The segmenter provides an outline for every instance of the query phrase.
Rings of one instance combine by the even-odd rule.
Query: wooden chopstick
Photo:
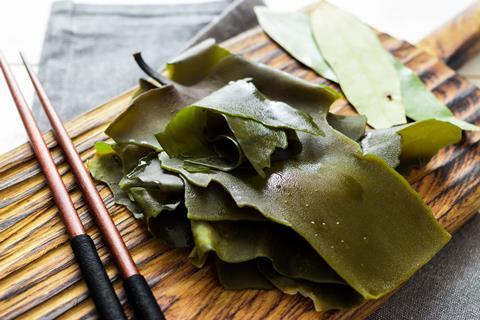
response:
[[[100,317],[104,319],[126,319],[122,306],[117,297],[99,256],[97,252],[93,241],[90,236],[86,234],[83,226],[79,217],[47,146],[37,125],[29,107],[26,102],[20,89],[2,53],[0,51],[0,66],[30,140],[35,154],[49,186],[54,200],[70,237],[70,243],[74,253],[75,257],[95,304]]]
[[[55,111],[42,85],[23,55],[20,54],[36,92],[55,133],[56,138],[64,152],[77,181],[81,188],[84,196],[100,230],[104,239],[109,247],[110,251],[124,281],[124,285],[127,296],[138,318],[148,320],[160,320],[165,318],[148,284],[145,279],[139,272],[127,248],[91,178],[59,117]]]

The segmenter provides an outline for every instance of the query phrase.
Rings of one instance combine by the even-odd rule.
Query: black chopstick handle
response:
[[[71,245],[78,265],[89,290],[89,293],[95,304],[98,315],[100,319],[117,320],[121,320],[126,319],[125,313],[115,292],[96,249],[93,241],[89,235],[85,234],[81,234],[71,239]]]
[[[136,274],[124,280],[124,288],[125,288],[129,303],[131,304],[135,312],[135,314],[139,320],[166,320],[148,284],[143,276],[139,274]]]

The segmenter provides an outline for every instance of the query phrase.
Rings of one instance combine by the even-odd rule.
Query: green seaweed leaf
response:
[[[128,192],[138,206],[142,208],[142,212],[144,212],[144,218],[151,234],[163,240],[172,247],[190,247],[192,244],[192,236],[190,226],[190,222],[186,216],[186,211],[179,198],[158,189],[149,189],[138,187],[131,187]]]
[[[257,261],[253,260],[239,263],[226,263],[217,258],[216,257],[215,262],[216,271],[219,281],[224,288],[228,290],[262,289],[267,290],[275,288],[270,281],[267,280],[258,269],[257,265]]]
[[[115,119],[104,132],[113,139],[118,144],[135,144],[159,151],[161,148],[155,136],[155,134],[162,130],[172,115],[186,105],[184,98],[180,94],[173,86],[169,85],[155,89],[151,89],[137,96],[132,102],[128,109]]]
[[[289,277],[303,279],[319,283],[332,283],[345,285],[345,283],[303,239],[289,229],[266,222],[226,221],[209,222],[205,221],[192,220],[192,229],[195,245],[189,257],[193,264],[199,267],[204,265],[209,253],[213,252],[221,261],[229,263],[239,263],[253,260],[259,258],[265,258],[271,261],[275,269],[282,274]]]
[[[318,135],[321,131],[311,117],[306,113],[295,109],[282,102],[269,100],[258,91],[252,83],[244,80],[240,80],[230,83],[194,104],[181,110],[175,114],[162,131],[155,135],[161,146],[171,157],[177,156],[188,158],[188,162],[226,171],[232,170],[240,165],[243,153],[260,176],[264,176],[263,168],[270,166],[270,158],[277,147],[283,149],[287,148],[287,135],[281,129],[299,130]],[[222,131],[211,133],[211,139],[205,134],[213,127],[223,127],[219,125],[212,126],[212,112],[222,115],[235,139],[230,141],[235,145],[238,141],[238,148],[230,148],[237,153],[227,162],[215,148],[218,137],[228,138]],[[235,154],[235,152],[222,152],[226,154]]]
[[[93,177],[107,184],[112,192],[116,203],[124,206],[134,214],[135,218],[145,220],[149,230],[152,234],[164,240],[169,244],[176,247],[186,247],[191,245],[192,241],[189,221],[186,216],[186,211],[182,203],[184,191],[183,180],[176,175],[166,172],[161,168],[158,158],[142,158],[135,169],[125,176],[121,159],[115,151],[118,146],[103,142],[97,142],[95,146],[96,154],[88,163],[88,167]]]
[[[104,142],[96,142],[94,146],[96,153],[94,157],[87,162],[87,166],[91,174],[94,178],[107,184],[112,192],[114,198],[114,202],[124,206],[138,219],[143,217],[143,213],[139,207],[129,198],[128,194],[119,187],[119,183],[124,174],[122,166],[121,160],[115,152],[111,144]]]
[[[160,156],[163,168],[179,173],[196,186],[207,187],[213,180],[227,190],[239,207],[249,206],[254,208],[271,221],[288,226],[305,238],[339,275],[365,298],[377,298],[392,290],[409,277],[448,241],[449,236],[434,219],[429,209],[405,180],[378,158],[370,156],[361,156],[355,143],[337,132],[331,130],[325,139],[303,134],[299,136],[304,149],[296,159],[273,163],[271,168],[266,171],[267,179],[241,171],[234,175],[219,171],[208,173],[190,173],[182,169],[182,160],[170,159],[164,152]],[[305,206],[299,210],[299,205]]]
[[[211,81],[221,84],[236,79],[250,77],[255,85],[267,98],[286,102],[293,107],[310,113],[327,135],[323,138],[298,133],[303,149],[295,159],[272,163],[271,168],[265,170],[267,179],[240,170],[234,175],[224,172],[190,173],[182,170],[182,160],[169,158],[165,153],[160,154],[162,167],[179,173],[192,183],[201,187],[209,186],[211,181],[218,183],[229,193],[239,207],[249,206],[258,210],[261,214],[274,222],[287,225],[303,236],[340,276],[366,298],[380,297],[402,283],[444,245],[450,237],[432,217],[431,212],[405,180],[378,158],[371,156],[362,156],[358,145],[343,135],[330,129],[325,120],[329,106],[324,103],[325,95],[309,86],[263,66],[255,66],[236,56],[224,57],[199,83],[200,87]],[[308,205],[298,216],[298,204]],[[381,227],[370,230],[369,226],[379,222]],[[347,243],[348,250],[342,250],[342,243]],[[392,226],[388,221],[397,221]],[[392,203],[403,203],[397,207]],[[189,71],[177,69],[180,73]],[[378,212],[383,212],[379,220]]]
[[[310,288],[316,289],[306,296],[314,301],[317,310],[324,310],[353,307],[352,300],[357,304],[364,299],[350,287],[345,285],[344,281],[320,258],[304,240],[288,229],[266,223],[252,222],[216,222],[192,221],[192,229],[196,246],[189,257],[194,263],[200,266],[204,263],[208,253],[212,251],[216,254],[216,265],[221,267],[218,274],[222,284],[231,289],[256,288],[265,288],[265,279],[260,276],[266,273],[265,268],[259,269],[263,272],[259,274],[252,262],[258,261],[262,265],[266,265],[262,258],[270,262],[265,263],[270,266],[271,271],[266,274],[268,279],[276,286],[286,293],[295,294],[292,290],[292,283],[302,286],[301,293],[305,293]],[[273,272],[277,277],[272,277]],[[242,283],[246,280],[248,284]]]
[[[273,268],[271,264],[266,261],[260,261],[258,266],[261,272],[272,284],[283,292],[290,295],[294,295],[298,293],[312,300],[316,311],[339,310],[351,309],[361,304],[364,300],[360,295],[350,288],[343,285],[327,283],[317,283],[305,280],[292,278],[283,276]]]
[[[188,209],[188,218],[192,220],[215,221],[268,221],[259,212],[249,207],[238,207],[233,200],[220,185],[213,183],[206,188],[196,186],[185,180],[185,205]]]
[[[178,91],[170,87],[178,99],[173,98],[175,108],[157,107],[161,102],[150,103],[150,108],[129,108],[119,128],[131,131],[123,136],[118,131],[117,140],[153,147],[151,142],[142,144],[164,128],[170,117],[186,106],[210,94],[232,81],[251,78],[251,83],[269,100],[283,102],[296,109],[310,114],[318,127],[326,134],[322,137],[297,131],[299,149],[294,156],[284,156],[281,161],[272,161],[263,178],[252,170],[239,169],[234,171],[205,170],[199,165],[196,170],[187,170],[184,159],[171,158],[163,151],[159,156],[162,169],[180,175],[186,182],[185,203],[192,226],[196,245],[191,257],[198,265],[202,265],[210,251],[224,261],[235,263],[253,260],[268,255],[258,253],[259,244],[273,244],[288,237],[275,236],[265,241],[258,241],[275,231],[273,227],[267,227],[268,233],[260,229],[264,226],[274,226],[287,232],[305,243],[314,258],[307,261],[321,261],[327,268],[315,268],[309,273],[298,267],[290,268],[301,259],[272,259],[274,268],[283,279],[312,281],[320,271],[333,270],[338,279],[345,282],[365,299],[378,298],[397,287],[434,255],[448,241],[449,236],[434,219],[429,209],[403,178],[377,157],[363,154],[358,144],[330,126],[326,119],[329,105],[339,96],[332,89],[307,83],[286,74],[230,54],[216,55],[217,45],[210,45],[190,50],[182,59],[170,64],[169,70]],[[284,285],[285,291],[296,290],[308,295],[316,289],[295,282]],[[194,69],[195,81],[188,79],[190,61],[198,62],[212,56],[207,65]],[[148,100],[161,89],[151,89],[136,97],[134,104],[142,98]],[[153,194],[152,206],[165,203],[160,194]],[[158,132],[140,130],[141,121],[145,121]],[[129,128],[126,119],[134,113],[134,128]],[[135,201],[148,200],[147,194]],[[208,209],[219,210],[214,213],[205,213]],[[243,224],[248,232],[239,232]],[[208,207],[198,208],[207,201]],[[156,217],[162,217],[167,209]],[[231,235],[236,230],[240,235]],[[136,138],[130,141],[132,133]],[[144,115],[137,117],[141,110]],[[161,150],[159,143],[155,148]]]
[[[265,177],[263,169],[271,166],[271,156],[277,148],[286,149],[288,145],[287,135],[283,130],[270,128],[264,126],[253,120],[246,120],[234,117],[226,116],[226,120],[230,129],[239,143],[243,153],[260,176]]]
[[[123,177],[119,183],[119,185],[122,189],[127,190],[133,187],[152,188],[158,189],[166,193],[174,193],[183,194],[184,190],[184,184],[181,178],[176,175],[162,169],[160,162],[156,155],[152,155],[152,157],[147,157],[140,159],[135,168]]]
[[[366,127],[367,118],[363,115],[358,115],[348,116],[328,113],[326,118],[328,123],[335,129],[355,141],[359,140],[360,138],[364,136]]]

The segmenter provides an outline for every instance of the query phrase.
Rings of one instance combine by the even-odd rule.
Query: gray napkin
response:
[[[168,59],[174,56],[187,46],[209,37],[222,41],[255,25],[256,19],[252,9],[254,5],[264,4],[262,0],[207,0],[190,4],[141,5],[103,5],[81,4],[69,1],[54,2],[52,8],[39,66],[39,77],[62,120],[66,121],[104,102],[137,84],[138,78],[144,75],[136,65],[132,57],[133,52],[141,51],[146,61],[153,66],[160,68]],[[33,110],[42,130],[50,128],[48,121],[38,102],[34,101]],[[217,27],[218,23],[222,23],[225,27]]]
[[[475,320],[480,319],[480,217],[477,213],[454,237],[448,245],[440,252],[381,307],[369,320],[401,320],[406,319],[417,320]]]
[[[251,8],[262,0],[211,0],[196,4],[132,6],[75,4],[71,2],[57,2],[53,5],[39,69],[39,76],[60,115],[64,121],[78,115],[134,86],[140,76],[144,76],[132,59],[131,54],[137,51],[142,51],[146,60],[153,66],[159,67],[168,59],[183,49],[208,37],[213,37],[221,41],[257,24]],[[439,320],[446,319],[460,320],[480,319],[480,217],[476,217],[468,223],[441,252],[396,293],[372,316],[369,320],[414,319]],[[34,111],[44,129],[49,127],[43,112],[35,102]]]

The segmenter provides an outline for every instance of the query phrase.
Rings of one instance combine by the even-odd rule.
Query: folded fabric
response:
[[[86,4],[69,1],[62,1],[53,3],[39,67],[39,77],[62,120],[66,121],[85,112],[136,85],[141,72],[133,61],[132,54],[141,50],[144,56],[153,66],[160,66],[187,46],[190,39],[194,38],[190,43],[197,42],[209,36],[221,41],[257,24],[252,9],[254,5],[263,4],[262,0],[205,0],[193,3],[150,5],[106,5]],[[38,102],[34,101],[33,111],[43,131],[51,127]]]

